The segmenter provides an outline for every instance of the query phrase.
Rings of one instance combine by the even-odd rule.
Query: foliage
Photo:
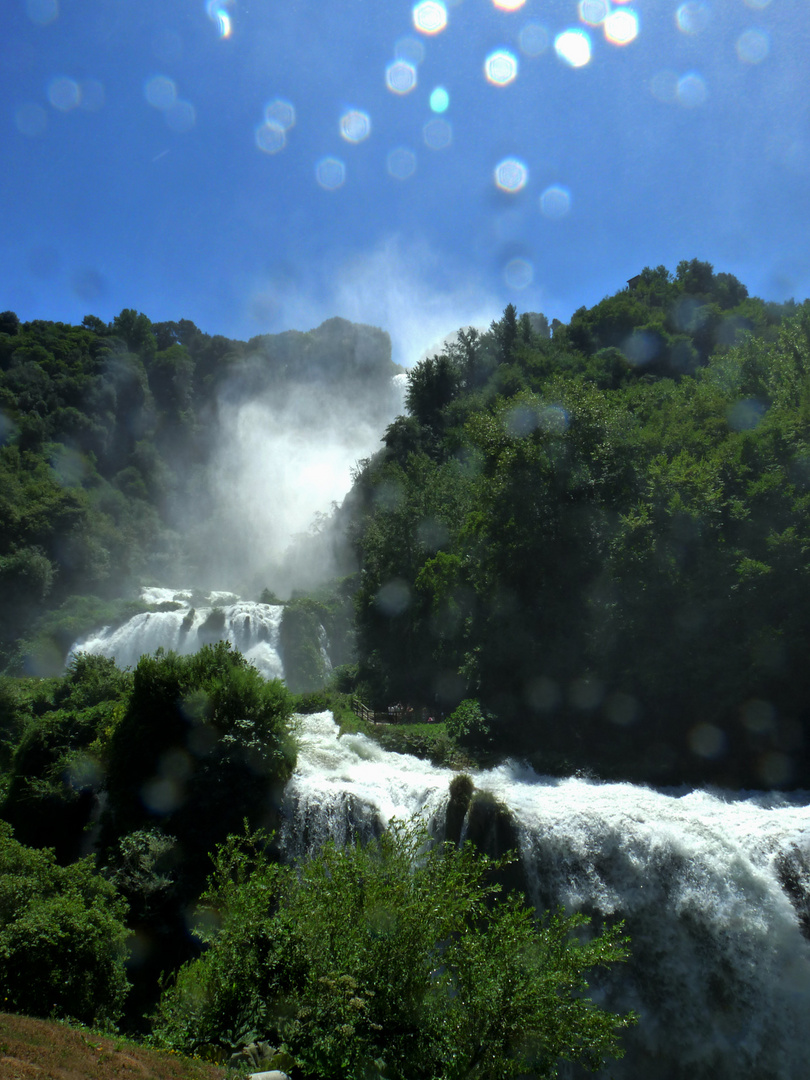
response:
[[[27,848],[14,839],[10,825],[0,821],[0,984],[3,988],[5,1010],[40,1016],[66,1016],[88,1023],[114,1023],[120,1015],[128,986],[124,966],[126,931],[123,921],[127,908],[112,886],[92,870],[92,859],[83,859],[67,867],[59,867],[52,852]]]
[[[528,755],[544,768],[590,768],[604,775],[659,782],[800,785],[810,776],[806,704],[810,682],[802,657],[810,645],[806,552],[810,537],[807,460],[810,453],[810,305],[765,305],[732,276],[696,260],[680,263],[674,276],[664,267],[646,268],[619,293],[557,325],[550,340],[510,309],[485,334],[462,335],[412,374],[408,414],[389,427],[381,452],[360,465],[349,504],[361,572],[357,598],[358,683],[378,708],[397,700],[448,713],[473,698],[488,715],[495,748]]]
[[[59,861],[66,862],[77,857],[85,842],[84,830],[90,818],[94,796],[103,787],[102,746],[121,715],[131,684],[131,676],[118,670],[111,659],[80,653],[71,663],[63,678],[37,684],[7,680],[0,708],[4,714],[4,726],[19,733],[9,765],[9,784],[1,815],[13,825],[20,840],[29,845],[54,847]]]
[[[482,710],[479,702],[474,699],[466,699],[459,704],[447,720],[447,731],[450,737],[462,745],[483,748],[491,741],[492,731],[492,719]]]
[[[218,642],[189,657],[163,652],[141,658],[132,675],[132,689],[125,712],[111,735],[106,756],[109,815],[105,827],[106,841],[155,824],[177,837],[189,886],[203,880],[207,853],[247,816],[256,825],[273,818],[275,797],[291,772],[295,754],[288,727],[293,702],[280,680],[265,681],[227,642]]]
[[[281,1038],[308,1076],[447,1078],[533,1075],[552,1077],[560,1058],[578,1061],[593,1070],[621,1052],[618,1034],[632,1019],[603,1012],[584,994],[588,969],[626,959],[627,947],[618,927],[588,941],[577,933],[586,920],[552,915],[538,921],[517,894],[501,901],[489,875],[502,865],[466,848],[431,845],[423,825],[396,823],[371,844],[340,848],[330,844],[295,868],[271,864],[262,853],[260,836],[231,837],[219,850],[205,900],[216,913],[217,929],[205,933],[211,948],[181,971],[174,986],[167,990],[155,1018],[155,1033],[165,1044],[186,1047],[260,1034]]]
[[[13,312],[0,313],[0,668],[48,674],[58,671],[70,641],[59,658],[52,642],[31,641],[33,624],[72,597],[89,594],[106,601],[128,593],[154,572],[198,569],[208,556],[189,528],[187,503],[177,497],[181,491],[196,491],[194,514],[203,519],[207,470],[218,445],[216,426],[220,390],[228,379],[228,401],[235,406],[260,394],[282,404],[294,383],[318,380],[339,383],[339,392],[367,405],[370,418],[394,372],[387,333],[335,319],[308,333],[264,336],[247,343],[206,335],[188,320],[152,324],[145,314],[126,308],[108,324],[89,314],[80,327],[40,320],[22,323]]]

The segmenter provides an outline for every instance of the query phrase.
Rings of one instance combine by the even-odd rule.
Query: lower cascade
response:
[[[475,799],[506,812],[512,823],[525,887],[535,908],[585,911],[594,921],[623,919],[631,939],[632,960],[592,979],[591,994],[598,1003],[616,1011],[636,1010],[640,1023],[625,1035],[626,1057],[610,1066],[609,1076],[626,1080],[799,1080],[807,1075],[806,1028],[810,1007],[810,811],[808,794],[654,789],[627,784],[543,777],[516,762],[474,775]],[[409,756],[386,751],[364,735],[340,735],[330,712],[300,718],[298,766],[285,791],[282,843],[292,856],[314,850],[328,837],[340,841],[377,835],[392,817],[425,816],[435,836],[443,837],[452,772]],[[571,1078],[593,1074],[564,1066],[559,1075]]]

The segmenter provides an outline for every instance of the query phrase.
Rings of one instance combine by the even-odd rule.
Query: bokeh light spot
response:
[[[333,191],[341,187],[345,182],[346,174],[345,165],[341,160],[334,157],[324,157],[316,164],[316,180],[321,187],[328,191]]]
[[[541,212],[549,219],[559,219],[563,217],[569,212],[571,204],[571,196],[568,189],[559,185],[554,185],[547,188],[541,195],[539,200]]]
[[[762,699],[750,699],[744,703],[741,709],[741,721],[748,730],[756,734],[766,734],[772,732],[776,726],[776,710],[770,702]]]
[[[562,434],[567,430],[570,424],[570,417],[567,411],[561,405],[549,405],[542,410],[538,417],[538,425],[544,432],[555,434]]]
[[[423,129],[423,138],[426,145],[433,150],[439,150],[444,149],[450,145],[452,141],[452,129],[450,123],[441,118],[436,118],[426,123]]]
[[[494,172],[496,185],[500,189],[511,194],[520,191],[526,184],[528,180],[528,170],[525,164],[517,158],[506,158],[497,165]]]
[[[715,725],[703,722],[696,725],[690,729],[687,738],[690,749],[697,756],[709,759],[716,758],[722,755],[726,746],[726,738],[724,732]]]
[[[578,7],[579,20],[590,26],[597,26],[604,22],[610,11],[608,0],[580,0]]]
[[[371,120],[367,113],[360,110],[349,110],[340,119],[340,134],[348,142],[355,144],[364,141],[371,133]]]
[[[417,72],[414,65],[404,60],[397,60],[386,68],[386,84],[393,93],[403,95],[412,91],[417,86]]]
[[[493,85],[500,86],[505,86],[511,83],[517,76],[518,62],[514,54],[506,50],[497,50],[489,55],[486,59],[484,67],[487,80]]]
[[[758,772],[765,787],[770,788],[787,784],[793,776],[793,765],[788,755],[778,751],[770,751],[762,756],[758,764]]]
[[[677,73],[669,69],[663,69],[655,74],[650,82],[650,89],[654,97],[667,105],[676,101],[678,93],[678,77]]]
[[[255,133],[255,139],[256,145],[263,153],[274,154],[286,147],[286,132],[281,126],[273,122],[265,121],[257,126]]]
[[[638,36],[639,28],[638,17],[635,12],[628,9],[617,9],[610,13],[604,21],[603,26],[606,39],[612,44],[619,45],[625,45],[630,43]]]
[[[738,431],[751,430],[757,427],[767,410],[764,403],[755,398],[747,398],[738,401],[728,407],[726,411],[727,422],[732,430]]]
[[[629,726],[636,722],[640,713],[640,707],[636,698],[627,693],[619,691],[609,695],[604,705],[604,711],[607,718],[610,722],[619,726]]]
[[[225,39],[230,37],[232,33],[232,20],[228,8],[232,5],[232,0],[208,0],[206,7],[208,16],[216,26],[220,38]]]
[[[15,111],[15,124],[20,133],[31,138],[44,134],[47,126],[47,114],[44,108],[38,104],[33,102],[21,104]]]
[[[493,0],[494,6],[501,11],[510,12],[516,11],[523,7],[526,1],[527,0]]]
[[[404,612],[410,604],[411,600],[410,588],[407,582],[401,579],[394,579],[382,585],[375,598],[376,605],[383,614],[389,617],[394,617]]]
[[[710,17],[710,10],[707,5],[696,0],[688,0],[677,9],[676,16],[676,24],[683,33],[693,35],[702,31],[708,24]]]
[[[418,67],[424,60],[425,54],[425,47],[422,41],[414,37],[406,36],[398,40],[395,45],[394,54],[396,60],[404,61],[414,67]]]
[[[104,107],[105,101],[105,90],[103,84],[96,80],[91,79],[83,82],[80,88],[80,107],[84,110],[92,112],[100,111]]]
[[[296,121],[296,115],[295,108],[288,100],[277,98],[267,103],[265,110],[265,123],[274,125],[285,132],[294,126]]]
[[[59,9],[58,0],[26,0],[25,6],[28,17],[34,22],[43,26],[52,22],[59,16]]]
[[[47,92],[48,100],[53,107],[64,112],[70,111],[78,106],[80,101],[80,91],[78,83],[69,77],[57,77],[49,84]]]
[[[433,112],[442,113],[446,111],[449,106],[449,95],[447,90],[442,86],[437,86],[431,93],[429,101],[430,107]]]
[[[767,56],[770,48],[768,35],[763,31],[751,29],[745,32],[739,37],[736,43],[737,55],[742,62],[753,64],[761,63]]]
[[[156,109],[166,110],[172,107],[177,99],[177,89],[175,83],[170,78],[163,76],[154,76],[145,83],[145,94],[147,102]]]
[[[707,95],[707,88],[704,80],[698,73],[692,72],[681,77],[677,83],[676,97],[679,102],[686,107],[691,108],[698,107],[706,101]]]
[[[164,113],[167,126],[172,130],[179,133],[184,133],[190,131],[196,123],[196,111],[194,106],[190,102],[182,100],[178,100],[169,108]]]
[[[531,262],[523,258],[514,258],[508,262],[504,270],[504,279],[508,287],[518,290],[522,290],[530,285],[533,279],[534,272]]]
[[[591,43],[589,35],[584,31],[576,29],[564,31],[555,38],[554,47],[558,56],[571,66],[577,68],[587,65],[591,58]]]
[[[389,152],[387,156],[387,172],[394,178],[400,180],[405,180],[411,177],[414,173],[416,169],[416,156],[413,151],[403,147],[398,147]]]
[[[519,46],[522,53],[529,58],[535,58],[541,55],[548,49],[550,38],[547,29],[539,23],[529,22],[521,30],[518,37]]]
[[[445,29],[447,22],[447,11],[445,5],[437,0],[422,0],[413,7],[413,20],[415,28],[422,33],[430,35],[438,33]]]
[[[584,711],[591,711],[600,705],[604,697],[604,683],[599,679],[592,676],[585,676],[572,681],[569,688],[569,700],[574,707]]]

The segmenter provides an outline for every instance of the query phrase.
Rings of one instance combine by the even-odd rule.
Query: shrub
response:
[[[492,717],[481,709],[479,702],[474,699],[464,699],[447,719],[447,733],[460,745],[468,747],[483,748],[491,742],[491,733]]]
[[[111,845],[124,834],[156,824],[178,839],[190,890],[203,886],[208,853],[247,817],[255,825],[264,824],[294,764],[295,750],[287,725],[292,711],[291,697],[280,680],[265,680],[227,641],[205,646],[192,657],[171,653],[142,656],[133,674],[133,686],[127,709],[109,740],[107,781],[110,812],[105,828],[105,842]]]
[[[0,821],[0,983],[4,996],[3,1009],[45,1017],[62,1015],[88,1024],[113,1024],[121,1013],[128,986],[124,968],[125,942],[128,933],[123,921],[127,909],[113,886],[94,872],[89,858],[64,868],[57,865],[53,851],[29,849],[15,840],[10,825]]]
[[[231,837],[217,854],[215,873],[203,898],[217,914],[208,952],[182,969],[155,1016],[155,1037],[179,1049],[259,1037],[283,1041],[306,1076],[324,1077],[457,1080],[463,1077],[553,1076],[561,1056],[597,1069],[607,1057],[621,1055],[618,1034],[632,1019],[601,1011],[583,994],[587,969],[626,958],[626,945],[617,927],[585,943],[572,935],[586,920],[553,915],[537,920],[518,893],[500,901],[489,876],[505,864],[476,853],[472,846],[431,845],[424,825],[395,823],[378,841],[340,848],[331,843],[295,868],[271,863],[263,853],[260,836]]]

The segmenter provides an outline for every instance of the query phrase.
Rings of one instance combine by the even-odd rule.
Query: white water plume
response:
[[[209,594],[200,606],[193,606],[192,591],[150,588],[143,591],[142,598],[152,604],[178,604],[175,609],[137,614],[119,627],[105,627],[76,642],[71,648],[68,659],[80,651],[113,658],[119,668],[134,667],[142,655],[154,653],[160,647],[186,656],[197,652],[202,645],[226,639],[266,678],[283,678],[283,667],[279,652],[279,632],[283,606],[241,601],[232,594],[222,592]]]
[[[474,776],[476,787],[507,807],[516,826],[521,862],[530,898],[536,907],[586,911],[596,920],[624,918],[632,941],[632,961],[592,980],[592,994],[602,1005],[620,1011],[636,1008],[641,1019],[626,1037],[627,1056],[609,1069],[617,1080],[799,1080],[806,1075],[806,1020],[810,1003],[810,947],[802,932],[810,900],[810,809],[807,794],[730,793],[702,791],[656,791],[642,786],[542,777],[514,762]],[[393,816],[425,815],[440,836],[452,772],[408,756],[387,752],[362,735],[339,735],[329,713],[301,719],[299,762],[285,796],[284,846],[293,854],[318,847],[328,836],[342,842],[356,835],[375,836]],[[585,1075],[573,1069],[563,1075]]]

